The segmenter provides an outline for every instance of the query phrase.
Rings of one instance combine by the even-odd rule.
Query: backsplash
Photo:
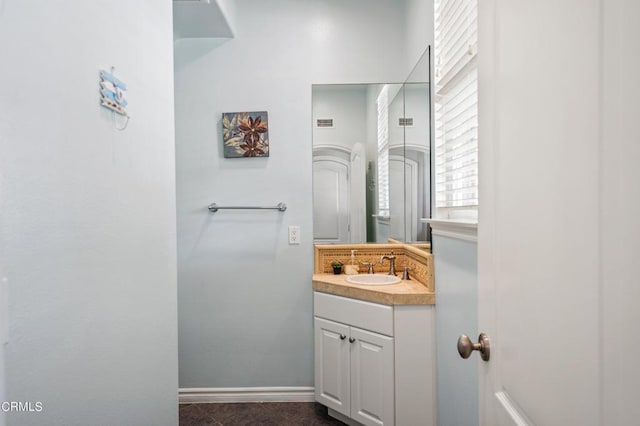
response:
[[[435,291],[434,287],[433,258],[432,254],[424,250],[408,244],[400,243],[396,244],[355,244],[333,245],[314,245],[314,273],[333,273],[331,263],[337,260],[346,265],[350,263],[351,257],[351,250],[357,250],[355,257],[360,273],[367,273],[367,267],[360,264],[364,261],[373,263],[375,273],[386,273],[390,270],[388,260],[381,265],[379,261],[381,256],[394,254],[396,258],[396,272],[399,277],[406,265],[413,269],[409,273],[412,280],[418,281],[424,285],[431,291]]]

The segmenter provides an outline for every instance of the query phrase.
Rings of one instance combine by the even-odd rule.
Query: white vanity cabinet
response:
[[[393,338],[379,334],[316,317],[314,321],[316,349],[316,400],[330,408],[365,425],[393,425],[394,404],[393,379]]]
[[[376,426],[407,425],[435,425],[435,389],[433,333],[433,305],[385,305],[314,291],[315,379],[315,399],[329,408],[329,414],[347,423]]]

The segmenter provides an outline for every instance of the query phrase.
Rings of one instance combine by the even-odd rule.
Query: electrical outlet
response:
[[[300,244],[300,226],[289,226],[288,230],[288,234],[289,244]]]

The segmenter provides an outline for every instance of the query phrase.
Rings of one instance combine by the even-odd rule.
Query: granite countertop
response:
[[[389,305],[431,305],[435,304],[435,294],[429,291],[425,285],[415,280],[403,280],[399,283],[390,285],[376,286],[359,285],[346,282],[347,275],[342,274],[338,275],[328,274],[314,274],[312,278],[313,288],[316,291],[378,303]]]

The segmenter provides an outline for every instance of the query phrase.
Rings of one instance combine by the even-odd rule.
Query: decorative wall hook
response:
[[[110,72],[102,70],[100,72],[100,92],[101,96],[100,100],[102,106],[126,118],[124,126],[120,128],[116,127],[117,130],[123,130],[127,127],[130,117],[127,112],[126,109],[128,102],[125,98],[124,92],[127,90],[127,85],[114,76],[115,67],[111,67]]]

